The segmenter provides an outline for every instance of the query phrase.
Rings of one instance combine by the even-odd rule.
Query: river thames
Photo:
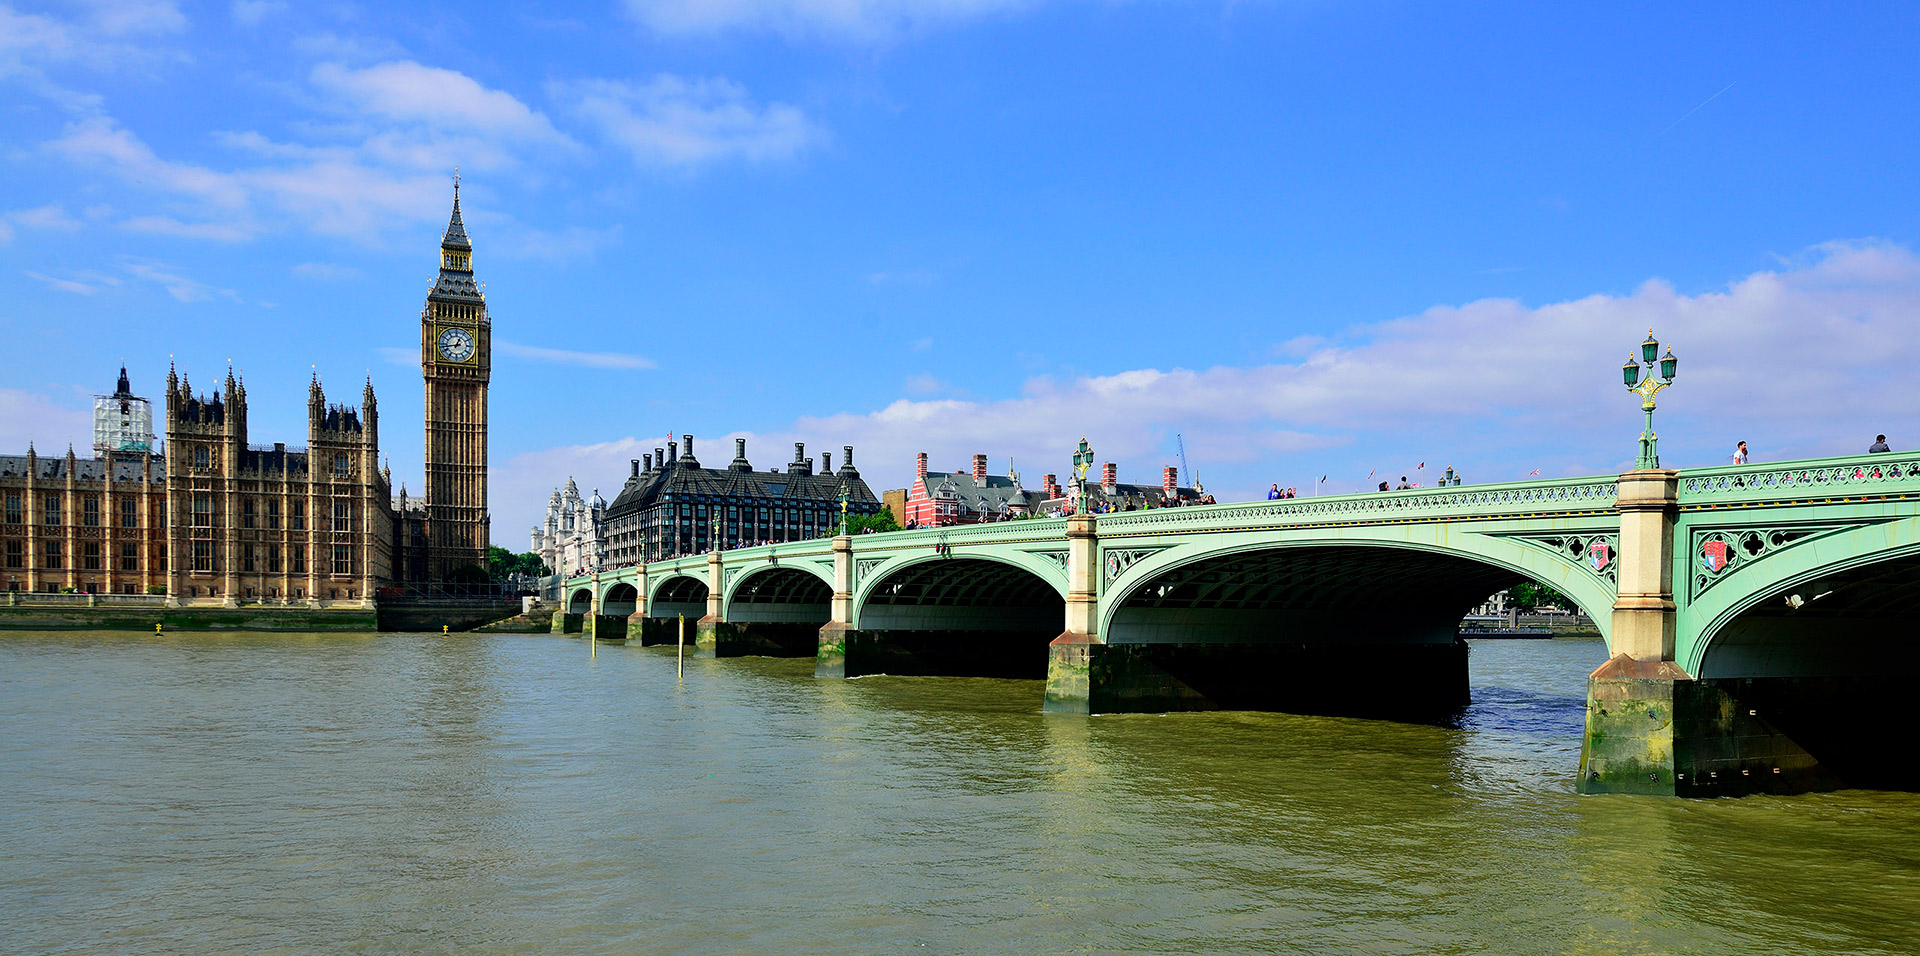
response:
[[[1605,657],[1598,640],[1476,642],[1472,658],[1475,703],[1459,729],[1256,713],[1080,717],[1041,715],[1039,682],[924,678],[813,679],[811,660],[691,660],[678,681],[672,652],[540,636],[0,635],[0,952],[14,953],[768,953],[1910,953],[1920,947],[1920,795],[1866,791],[1702,801],[1574,795],[1585,675]]]

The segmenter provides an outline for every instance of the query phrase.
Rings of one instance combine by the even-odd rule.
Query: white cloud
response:
[[[151,262],[129,262],[124,266],[127,272],[137,278],[160,285],[176,300],[185,303],[204,301],[218,295],[238,300],[238,294],[233,290],[216,288],[182,275],[168,266]]]
[[[63,278],[32,271],[24,271],[25,275],[40,281],[57,290],[86,295],[94,295],[104,287],[121,285],[121,280],[114,276],[93,272],[72,273],[70,277]]]
[[[570,110],[599,129],[606,138],[630,152],[639,164],[682,168],[735,157],[751,161],[773,161],[791,158],[826,141],[828,133],[796,107],[781,103],[755,104],[742,86],[721,78],[692,79],[663,74],[645,83],[599,80],[553,84],[549,90],[556,99],[572,103]]]
[[[927,373],[919,373],[908,377],[904,383],[904,391],[909,395],[927,395],[936,393],[943,390],[946,386],[936,377]]]
[[[506,92],[487,88],[464,73],[400,60],[356,70],[332,62],[315,66],[311,78],[316,87],[338,94],[346,108],[397,122],[418,123],[437,128],[475,130],[503,136],[558,142],[566,141],[545,117]]]
[[[1665,464],[1695,467],[1723,463],[1736,440],[1749,440],[1759,461],[1863,452],[1874,433],[1920,445],[1920,409],[1905,399],[1920,349],[1920,257],[1900,246],[1868,241],[1822,245],[1796,258],[1791,269],[1755,273],[1716,291],[1686,295],[1655,279],[1627,295],[1599,295],[1536,307],[1496,299],[1430,309],[1417,315],[1357,328],[1299,358],[1269,364],[1198,369],[1140,368],[1067,380],[1031,379],[1019,395],[990,400],[902,398],[876,410],[799,417],[789,432],[859,446],[866,476],[875,488],[904,486],[919,450],[948,465],[987,452],[999,473],[1011,454],[1031,487],[1045,471],[1065,475],[1071,446],[1085,433],[1102,461],[1117,461],[1124,480],[1155,480],[1162,465],[1178,464],[1173,435],[1183,434],[1189,457],[1212,492],[1251,498],[1272,482],[1309,488],[1322,473],[1330,475],[1329,490],[1358,490],[1369,472],[1422,479],[1414,466],[1427,461],[1426,482],[1451,463],[1475,483],[1519,479],[1537,467],[1546,477],[1611,473],[1631,466],[1641,422],[1637,402],[1621,388],[1619,363],[1652,326],[1681,360],[1676,386],[1662,394],[1658,420]]]
[[[236,22],[249,26],[257,25],[270,16],[281,16],[289,10],[289,5],[281,0],[234,0],[230,7],[232,17]]]
[[[13,223],[30,228],[63,231],[73,231],[78,229],[81,223],[70,216],[62,205],[57,202],[34,208],[16,211],[5,214],[4,218]]]
[[[618,369],[645,369],[654,368],[656,363],[647,358],[628,354],[605,352],[581,352],[525,345],[496,339],[494,348],[502,354],[532,361],[597,368]]]
[[[665,34],[701,34],[743,29],[772,31],[791,36],[820,35],[863,41],[880,40],[1029,6],[1028,0],[625,0],[628,13],[651,30]]]
[[[68,445],[72,444],[78,454],[90,456],[91,410],[61,404],[46,396],[16,389],[0,388],[0,447],[21,455],[31,441],[40,455],[64,454]]]

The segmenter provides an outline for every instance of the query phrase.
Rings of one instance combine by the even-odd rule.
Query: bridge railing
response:
[[[1756,503],[1915,493],[1920,491],[1920,454],[1871,453],[1841,457],[1684,470],[1679,477],[1678,497],[1681,505],[1729,502]]]
[[[1102,515],[1098,525],[1102,533],[1155,530],[1161,527],[1192,523],[1261,524],[1315,524],[1390,521],[1405,519],[1445,518],[1449,516],[1494,517],[1612,510],[1618,493],[1616,476],[1597,477],[1406,490],[1163,509]]]

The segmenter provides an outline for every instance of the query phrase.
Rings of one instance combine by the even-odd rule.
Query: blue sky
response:
[[[0,446],[85,444],[85,408],[126,360],[138,391],[157,395],[169,360],[210,389],[231,359],[248,380],[254,441],[304,441],[304,383],[313,370],[342,399],[373,375],[396,480],[420,487],[418,323],[455,166],[495,325],[492,491],[496,542],[520,549],[549,489],[572,476],[611,495],[632,459],[674,432],[699,435],[704,459],[727,458],[738,435],[761,468],[850,443],[875,488],[906,484],[916,450],[953,469],[980,451],[1028,479],[1061,472],[1082,433],[1130,479],[1154,480],[1182,434],[1199,477],[1222,497],[1253,497],[1270,482],[1342,490],[1452,463],[1472,482],[1611,471],[1631,464],[1640,415],[1618,386],[1618,365],[1650,326],[1682,356],[1680,383],[1662,397],[1662,447],[1669,465],[1716,464],[1744,437],[1760,459],[1854,453],[1882,431],[1901,449],[1920,441],[1911,377],[1920,352],[1920,262],[1916,255],[1920,6],[1734,4],[1551,5],[1114,0],[624,0],[534,16],[525,5],[99,1],[0,4]]]

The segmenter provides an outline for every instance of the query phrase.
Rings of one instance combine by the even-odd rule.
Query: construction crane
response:
[[[1200,493],[1204,493],[1203,487],[1189,465],[1184,447],[1183,435],[1177,432],[1176,439],[1181,465],[1182,472],[1187,475],[1195,491]]]

